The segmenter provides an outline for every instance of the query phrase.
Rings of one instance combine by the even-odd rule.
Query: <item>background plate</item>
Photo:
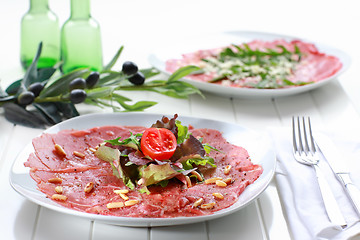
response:
[[[288,41],[296,39],[315,44],[319,51],[339,58],[343,64],[342,68],[335,74],[328,78],[322,80],[313,84],[283,89],[263,89],[237,88],[202,82],[184,78],[183,80],[192,84],[201,90],[215,94],[228,97],[247,98],[278,97],[292,95],[312,90],[322,86],[341,75],[349,66],[351,62],[349,55],[339,49],[338,49],[308,40],[290,36],[270,33],[246,31],[235,31],[216,34],[211,34],[204,36],[191,36],[181,39],[181,43],[175,43],[171,46],[177,46],[170,49],[164,47],[157,49],[156,54],[150,54],[148,59],[150,64],[165,74],[170,75],[170,73],[166,71],[165,64],[166,60],[171,59],[180,59],[182,54],[204,49],[209,49],[223,46],[227,46],[231,44],[238,44],[255,40],[264,40],[271,41],[277,39],[284,39]]]
[[[270,140],[265,136],[235,124],[191,117],[179,117],[178,119],[185,125],[191,124],[196,128],[210,128],[220,130],[229,142],[246,148],[251,156],[253,163],[262,165],[264,170],[262,175],[241,194],[237,202],[230,207],[207,216],[191,217],[161,218],[137,218],[106,216],[84,213],[66,208],[47,198],[42,192],[38,191],[35,181],[29,176],[29,168],[24,167],[24,163],[27,159],[30,153],[34,151],[31,143],[18,155],[11,169],[10,176],[10,181],[11,185],[15,190],[26,198],[44,207],[64,213],[82,217],[89,219],[118,225],[143,227],[152,226],[162,226],[193,223],[218,218],[234,212],[246,206],[258,197],[266,188],[270,182],[274,174],[275,168],[275,155],[272,150]],[[159,114],[139,113],[111,113],[107,114],[89,114],[70,119],[54,126],[44,132],[55,133],[64,129],[88,129],[96,126],[113,125],[132,125],[149,126],[164,115]]]

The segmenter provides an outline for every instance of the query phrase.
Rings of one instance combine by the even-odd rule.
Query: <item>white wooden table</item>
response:
[[[145,0],[123,1],[109,0],[92,0],[92,14],[100,23],[102,30],[103,48],[105,61],[109,61],[121,44],[125,46],[122,60],[134,60],[141,67],[148,67],[147,55],[163,44],[172,44],[171,38],[184,38],[196,33],[232,30],[249,30],[273,32],[298,36],[341,48],[351,55],[353,63],[349,70],[335,81],[319,89],[298,95],[274,99],[236,99],[207,94],[205,99],[195,95],[188,100],[173,99],[153,93],[132,93],[131,98],[157,100],[159,104],[146,111],[172,115],[174,113],[234,122],[249,128],[264,131],[271,126],[289,126],[291,115],[308,115],[312,117],[314,124],[326,126],[330,128],[342,128],[349,131],[360,123],[360,86],[358,69],[360,65],[360,41],[358,25],[360,21],[356,1],[288,1],[284,0],[224,1],[184,0],[185,1]],[[2,109],[0,112],[0,239],[12,240],[43,239],[121,239],[182,239],[214,240],[222,239],[291,239],[278,195],[275,179],[259,198],[250,205],[231,215],[215,220],[195,224],[166,227],[144,228],[134,228],[108,225],[58,213],[32,203],[15,192],[9,184],[9,173],[13,160],[22,148],[34,137],[41,133],[41,130],[15,126],[5,120]],[[0,4],[0,83],[3,88],[11,82],[20,78],[23,74],[19,61],[19,44],[20,19],[28,7],[28,0],[2,0]],[[69,15],[69,2],[51,0],[50,5],[63,23]],[[89,112],[86,108],[82,107],[84,113]]]

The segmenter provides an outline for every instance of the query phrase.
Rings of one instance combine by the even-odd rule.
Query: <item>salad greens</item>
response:
[[[138,186],[141,192],[150,193],[147,186],[154,185],[166,186],[170,179],[176,178],[185,183],[185,176],[192,176],[192,171],[198,171],[201,175],[200,167],[205,167],[216,168],[213,158],[208,156],[211,150],[219,151],[210,145],[201,143],[194,137],[192,137],[186,126],[182,125],[180,121],[176,120],[177,114],[170,120],[164,116],[161,123],[174,133],[177,138],[177,150],[180,149],[181,155],[174,155],[169,159],[160,161],[144,155],[141,150],[141,141],[142,133],[135,134],[131,133],[130,137],[122,140],[120,137],[110,140],[104,141],[106,145],[101,145],[95,153],[97,157],[110,163],[112,167],[114,176],[122,180],[127,187],[134,189]],[[141,160],[134,162],[130,157],[131,153]],[[188,151],[181,151],[184,146]],[[197,149],[199,144],[202,149]],[[171,123],[175,123],[175,129]],[[153,125],[159,125],[159,120],[158,122]]]

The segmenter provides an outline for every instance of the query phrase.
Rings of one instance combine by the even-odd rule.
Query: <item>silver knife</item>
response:
[[[353,206],[358,214],[360,216],[360,191],[353,183],[350,177],[350,171],[348,166],[346,162],[342,161],[344,157],[340,153],[335,145],[331,139],[323,134],[317,133],[315,136],[315,140],[317,144],[327,161],[329,165],[343,186],[352,202]]]

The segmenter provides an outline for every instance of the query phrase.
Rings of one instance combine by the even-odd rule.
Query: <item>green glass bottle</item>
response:
[[[66,73],[78,68],[88,67],[93,71],[98,71],[102,69],[102,51],[100,27],[96,20],[91,17],[90,10],[90,0],[71,0],[71,14],[69,19],[64,24],[61,31],[61,60],[63,61],[62,72]]]
[[[60,29],[58,17],[49,9],[48,0],[30,0],[30,6],[29,10],[22,18],[21,23],[20,60],[24,69],[27,69],[31,63],[38,49],[40,42],[44,43],[43,44],[41,55],[39,59],[37,67],[40,68],[53,67],[60,59]]]

